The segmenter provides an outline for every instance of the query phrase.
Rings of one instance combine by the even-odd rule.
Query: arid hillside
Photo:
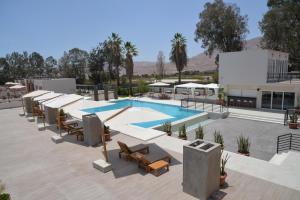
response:
[[[183,70],[186,71],[211,71],[216,69],[215,60],[215,54],[210,57],[205,54],[206,53],[202,53],[197,55],[190,58],[189,58],[188,62],[188,66]],[[145,74],[154,74],[156,69],[156,64],[155,62],[143,61],[138,61],[140,62],[135,62],[134,71],[135,74],[140,74],[138,75]],[[256,37],[258,38],[254,38],[247,41],[246,42],[245,48],[247,49],[251,49],[260,48],[260,43],[261,37]],[[165,66],[167,75],[168,74],[174,73],[176,72],[176,68],[174,64],[172,63],[167,62]]]

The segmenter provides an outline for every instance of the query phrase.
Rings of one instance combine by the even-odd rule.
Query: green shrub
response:
[[[119,87],[118,90],[118,94],[122,96],[128,96],[129,94],[129,89],[127,88]]]
[[[137,88],[139,93],[147,93],[149,90],[149,86],[148,85],[143,79],[139,79],[137,84]]]
[[[186,131],[186,127],[184,123],[179,129],[179,133],[178,137],[185,140],[187,139]]]
[[[298,119],[298,117],[297,113],[294,113],[289,116],[291,124],[292,123],[297,123]]]
[[[196,129],[195,134],[195,139],[203,139],[204,137],[204,131],[202,126],[200,126]]]
[[[0,200],[10,200],[10,195],[7,193],[2,193],[4,194],[0,194]]]
[[[248,137],[247,138],[242,135],[240,135],[237,139],[238,148],[238,152],[240,153],[247,154],[249,153],[250,145],[250,141]]]
[[[221,153],[220,165],[221,163],[220,168],[220,175],[223,176],[226,174],[225,169],[225,167],[229,158],[228,152],[223,158],[223,150]]]
[[[60,109],[59,112],[59,116],[65,116],[64,110],[62,109]]]
[[[163,125],[163,131],[167,133],[167,135],[171,136],[172,134],[171,127],[172,129],[171,122],[165,122]]]
[[[224,142],[223,137],[220,133],[220,131],[216,131],[215,129],[214,135],[214,139],[215,143],[219,143],[223,149],[224,146]]]

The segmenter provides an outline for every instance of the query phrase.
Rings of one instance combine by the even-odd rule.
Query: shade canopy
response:
[[[51,108],[60,108],[64,106],[68,105],[77,101],[84,98],[84,97],[79,95],[73,94],[65,94],[67,95],[63,95],[56,98],[52,100],[44,102],[45,103],[42,103],[43,105]]]
[[[168,86],[171,84],[161,82],[157,82],[155,83],[149,84],[149,86],[153,86],[160,87]]]
[[[15,85],[8,88],[11,89],[16,90],[21,89],[25,89],[26,87],[27,86],[19,85]]]
[[[40,96],[34,98],[33,100],[36,101],[41,102],[53,99],[63,95],[62,93],[58,93],[50,92],[45,94],[44,94]]]
[[[5,84],[6,86],[19,85],[19,83],[10,82],[6,82]]]
[[[31,92],[24,95],[21,97],[24,98],[31,97],[32,98],[45,94],[50,92],[51,91],[43,90],[37,90],[32,92]]]
[[[197,88],[203,88],[206,86],[202,84],[192,83],[184,83],[186,84],[176,85],[175,88],[194,88],[192,89]]]
[[[219,85],[214,83],[211,83],[206,85],[207,88],[211,88],[215,89],[219,88]]]
[[[184,83],[186,84],[176,85],[175,88],[189,88],[193,89],[198,88],[212,88],[214,89],[219,88],[219,85],[214,83],[206,84],[190,83]]]

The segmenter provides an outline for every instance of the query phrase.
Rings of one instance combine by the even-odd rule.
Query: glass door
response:
[[[294,108],[295,94],[296,93],[289,92],[285,92],[284,95],[283,109],[287,109]]]
[[[271,92],[267,91],[262,91],[262,106],[260,107],[265,108],[269,108],[270,110],[271,106]]]
[[[283,103],[283,92],[273,92],[272,107],[272,109],[282,109]]]

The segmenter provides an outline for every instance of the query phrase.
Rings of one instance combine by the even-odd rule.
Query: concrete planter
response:
[[[183,146],[183,181],[182,183],[183,187],[183,191],[197,198],[202,199],[208,199],[211,195],[211,194],[219,189],[220,181],[220,165],[221,149],[219,144],[198,139],[188,144]]]
[[[238,151],[238,155],[239,154],[246,156],[250,156],[250,152],[245,153],[245,152]]]

